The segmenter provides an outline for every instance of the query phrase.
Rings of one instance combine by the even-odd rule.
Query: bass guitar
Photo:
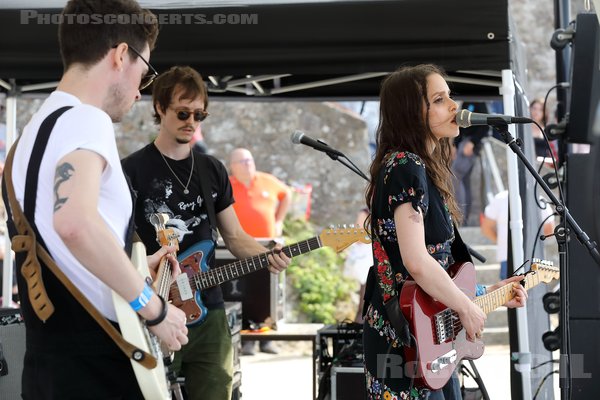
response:
[[[414,378],[416,386],[425,386],[433,390],[441,389],[450,378],[453,372],[462,359],[472,360],[481,357],[484,351],[484,342],[479,338],[475,338],[473,342],[468,340],[457,313],[431,297],[412,280],[408,280],[404,283],[399,300],[402,312],[409,323],[410,330],[415,339],[411,347],[404,346],[408,374]],[[488,314],[514,297],[512,282],[484,295],[475,297],[476,284],[475,269],[471,262],[453,264],[448,272],[457,286]],[[525,278],[521,283],[528,290],[542,282],[548,283],[559,278],[559,269],[548,262],[533,260],[530,271],[525,274]]]
[[[206,317],[208,311],[201,299],[201,291],[265,268],[269,265],[268,256],[273,252],[267,252],[242,260],[237,261],[214,269],[209,269],[207,261],[214,250],[213,241],[207,240],[195,244],[179,255],[178,259],[182,272],[171,285],[169,298],[174,305],[186,313],[188,326],[201,323]],[[341,251],[356,242],[371,243],[370,237],[364,229],[351,227],[325,229],[320,235],[282,248],[283,252],[290,258],[327,246],[332,248],[337,252]]]
[[[135,375],[145,400],[160,400],[171,399],[170,384],[167,378],[167,370],[165,366],[165,360],[170,364],[170,358],[164,358],[164,353],[158,338],[150,332],[138,314],[131,308],[130,304],[119,295],[113,291],[113,300],[121,333],[125,340],[156,358],[157,364],[155,368],[148,369],[136,361],[131,360]],[[167,299],[171,278],[171,268],[165,257],[160,263],[157,276],[152,285],[157,293]],[[138,272],[149,281],[151,277],[147,262],[145,246],[140,242],[134,242],[131,259]],[[163,214],[156,214],[152,217],[156,221],[155,226],[160,241],[164,240],[171,244],[176,237],[172,230],[163,229],[167,216]]]

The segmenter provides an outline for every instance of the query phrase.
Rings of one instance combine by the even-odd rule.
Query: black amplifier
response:
[[[0,388],[1,398],[6,400],[21,399],[21,378],[23,367],[25,348],[25,325],[19,309],[0,309]]]
[[[284,318],[285,300],[285,272],[278,274],[272,274],[265,268],[235,279],[227,281],[221,284],[224,301],[229,302],[241,302],[244,320],[244,329],[250,328],[249,320],[259,325],[267,321],[272,321],[276,323]],[[229,252],[223,243],[219,242],[215,251],[216,267],[230,264],[238,260]],[[269,239],[256,240],[267,248],[272,247],[273,241]]]

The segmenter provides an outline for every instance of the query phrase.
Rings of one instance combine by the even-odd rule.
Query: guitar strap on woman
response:
[[[462,239],[457,228],[456,224],[454,224],[454,232],[455,238],[451,246],[451,252],[454,262],[473,262],[472,258],[467,246]]]
[[[27,281],[28,289],[28,295],[33,310],[41,321],[46,321],[54,312],[54,306],[48,297],[42,278],[42,270],[40,262],[47,267],[107,334],[127,357],[138,362],[145,367],[151,369],[156,367],[158,361],[150,354],[145,352],[126,341],[118,331],[87,299],[55,263],[41,238],[35,224],[31,224],[17,201],[12,180],[12,170],[14,155],[19,139],[11,147],[7,157],[2,181],[4,201],[11,205],[7,207],[8,223],[12,238],[12,249],[17,255],[18,260],[21,265],[21,272]],[[29,212],[28,216],[32,222],[35,210],[35,200],[37,196],[37,182],[42,158],[51,132],[58,118],[71,107],[61,107],[49,115],[42,123],[33,148],[27,173],[25,189],[25,210]]]
[[[395,282],[395,295],[383,303],[389,320],[393,328],[395,329],[398,339],[403,346],[411,347],[411,335],[409,325],[407,320],[400,309],[400,304],[399,297],[404,281],[400,282]],[[377,282],[378,277],[377,276],[376,266],[374,265],[369,270],[365,291],[363,308],[362,312],[363,318],[366,314],[367,308],[373,294],[373,291],[377,291],[377,295],[382,297],[380,285]]]
[[[211,229],[212,239],[216,247],[218,236],[216,217],[213,198],[212,197],[209,186],[209,179],[202,179],[202,175],[208,177],[207,171],[209,171],[208,157],[196,153],[196,151],[192,150],[192,156],[195,160],[196,170],[198,176],[202,194],[207,210],[209,224]],[[203,174],[202,171],[206,173]]]

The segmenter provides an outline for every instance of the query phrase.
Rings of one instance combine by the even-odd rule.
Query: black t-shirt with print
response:
[[[153,142],[122,160],[123,169],[136,193],[135,216],[136,230],[147,249],[148,254],[154,253],[160,247],[156,239],[156,232],[148,217],[154,213],[166,213],[170,218],[166,227],[171,228],[179,235],[179,254],[194,244],[204,240],[211,240],[211,231],[206,207],[202,195],[199,179],[208,180],[216,215],[234,203],[231,187],[226,169],[221,162],[211,156],[194,152],[194,168],[188,188],[189,193],[184,195],[184,188],[180,182],[187,184],[192,166],[192,157],[181,160],[174,160],[167,157],[163,158]],[[208,309],[223,308],[223,298],[221,288],[217,287],[202,291],[202,299]],[[207,158],[209,170],[199,173],[199,161],[203,158]],[[214,266],[214,257],[210,257],[209,265]],[[178,180],[174,177],[173,173],[177,174]],[[170,168],[165,163],[165,159]]]

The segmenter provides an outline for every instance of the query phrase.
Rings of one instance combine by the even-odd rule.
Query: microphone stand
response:
[[[487,122],[499,132],[507,145],[517,156],[547,195],[554,205],[561,218],[561,222],[555,229],[555,236],[558,244],[559,258],[559,268],[561,291],[561,303],[560,324],[562,341],[560,359],[559,377],[561,392],[561,398],[565,400],[569,398],[571,376],[569,354],[569,333],[568,326],[569,322],[568,295],[568,272],[567,244],[572,229],[581,244],[585,246],[596,263],[600,266],[600,255],[596,244],[579,226],[566,207],[554,194],[543,179],[525,156],[520,147],[520,140],[514,138],[509,132],[507,123],[501,117]]]
[[[338,161],[352,171],[368,182],[371,180],[344,154],[338,151],[339,154],[332,152],[328,151],[324,151],[333,161]],[[327,143],[319,139],[316,140],[326,146],[330,146]],[[339,157],[345,158],[345,160]]]

